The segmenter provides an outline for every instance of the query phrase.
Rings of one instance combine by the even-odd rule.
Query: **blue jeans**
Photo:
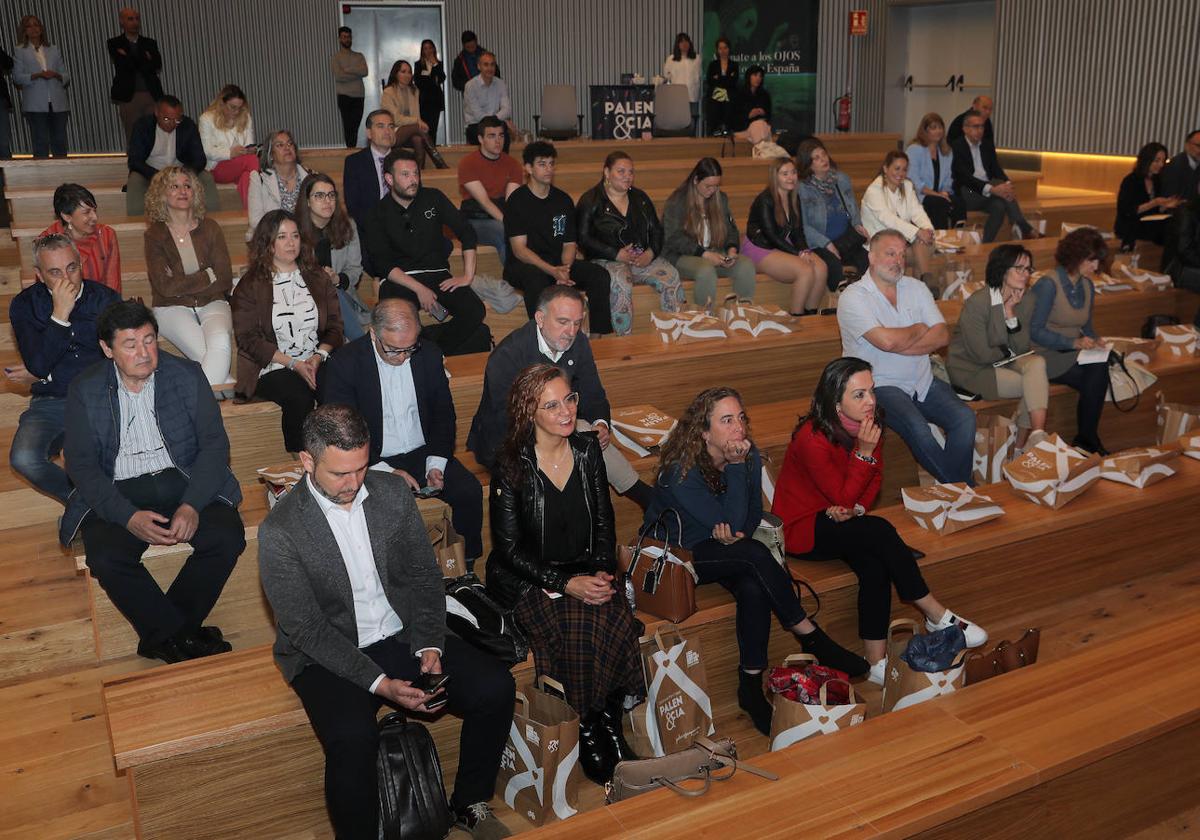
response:
[[[348,342],[367,334],[364,325],[364,317],[369,319],[370,311],[361,301],[354,290],[345,290],[338,288],[337,292],[343,324],[344,340]]]
[[[32,152],[34,158],[48,158],[51,153],[56,157],[66,157],[68,153],[67,148],[67,130],[68,110],[59,112],[24,112],[29,125],[31,138]]]
[[[72,485],[64,469],[51,461],[61,451],[64,438],[65,422],[65,398],[46,396],[36,396],[31,399],[28,409],[20,416],[18,428],[14,436],[9,458],[13,470],[30,482],[37,490],[52,496],[65,504],[72,489]]]
[[[875,396],[884,413],[885,425],[899,434],[908,445],[918,463],[940,482],[964,482],[973,486],[972,472],[976,423],[975,413],[960,400],[948,384],[935,378],[923,402],[893,386],[880,386],[875,389]],[[939,445],[930,430],[929,422],[939,426],[944,432],[946,446]]]
[[[471,218],[469,222],[476,232],[479,245],[490,245],[494,246],[499,256],[501,266],[505,265],[507,253],[507,244],[504,232],[503,222],[492,219],[477,219]]]

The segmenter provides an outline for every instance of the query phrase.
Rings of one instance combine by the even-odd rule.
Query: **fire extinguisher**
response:
[[[833,102],[836,109],[836,129],[842,132],[846,132],[850,131],[851,117],[852,101],[850,93],[847,92]]]

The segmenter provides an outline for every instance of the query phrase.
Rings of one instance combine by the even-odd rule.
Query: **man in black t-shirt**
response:
[[[504,280],[523,293],[528,314],[532,319],[542,289],[553,284],[575,286],[587,294],[591,333],[601,334],[613,332],[609,294],[610,284],[608,272],[592,262],[576,259],[576,228],[574,204],[568,194],[553,186],[556,152],[553,145],[543,140],[526,145],[523,154],[524,169],[529,183],[512,192],[505,204],[504,225],[509,247],[504,272]]]

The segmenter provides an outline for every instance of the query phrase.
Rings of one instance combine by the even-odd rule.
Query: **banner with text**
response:
[[[759,65],[765,70],[764,84],[772,99],[772,126],[776,131],[788,130],[800,136],[811,134],[815,127],[817,48],[819,0],[797,0],[769,3],[764,0],[704,0],[703,69],[716,56],[716,40],[723,36],[731,42],[731,58],[739,64],[739,87],[745,84],[745,75],[750,66]]]
[[[592,139],[639,140],[644,132],[651,132],[653,125],[655,87],[651,85],[590,85],[590,94]]]

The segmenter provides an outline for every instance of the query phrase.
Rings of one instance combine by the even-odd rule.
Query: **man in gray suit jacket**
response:
[[[376,840],[378,830],[377,711],[382,702],[421,713],[441,704],[463,718],[459,765],[451,800],[459,825],[479,840],[509,836],[508,830],[488,809],[512,719],[515,686],[507,666],[445,631],[445,588],[410,488],[398,475],[368,470],[370,436],[365,419],[350,407],[332,404],[316,408],[303,423],[304,449],[299,455],[307,477],[276,505],[259,528],[259,560],[263,586],[276,618],[275,660],[300,698],[325,754],[325,793],[330,816],[338,840]],[[414,685],[424,674],[448,674],[446,687],[430,695]]]

